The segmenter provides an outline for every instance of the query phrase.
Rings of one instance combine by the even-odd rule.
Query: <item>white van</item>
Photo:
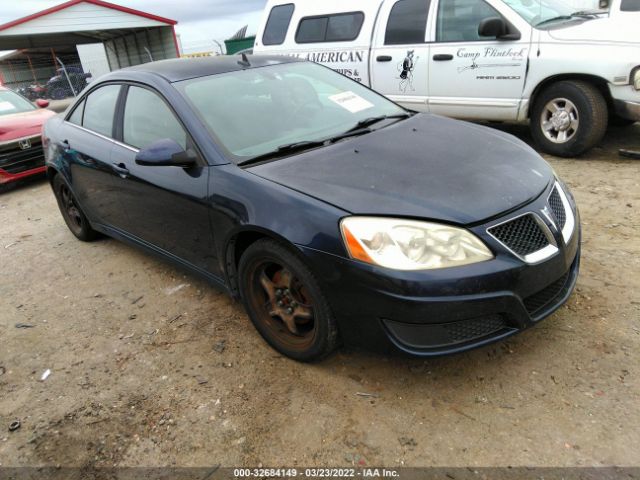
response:
[[[408,108],[466,119],[519,122],[530,120],[533,137],[543,151],[562,156],[573,156],[582,153],[600,141],[610,119],[621,124],[640,120],[640,30],[627,24],[618,23],[605,12],[579,12],[558,0],[269,0],[256,39],[254,53],[293,55],[321,63],[373,88]]]

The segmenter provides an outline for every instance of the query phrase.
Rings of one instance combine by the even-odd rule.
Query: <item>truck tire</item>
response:
[[[538,95],[533,106],[530,121],[531,132],[535,142],[543,152],[562,157],[571,157],[580,155],[600,142],[606,130],[608,121],[608,111],[606,101],[596,87],[585,81],[577,80],[573,81],[561,81],[546,88]]]

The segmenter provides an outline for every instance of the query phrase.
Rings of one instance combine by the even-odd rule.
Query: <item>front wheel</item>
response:
[[[328,303],[314,275],[297,254],[281,243],[270,239],[261,239],[248,247],[241,257],[238,268],[240,293],[244,305],[251,320],[258,331],[271,346],[281,353],[298,361],[311,361],[318,360],[326,356],[336,348],[338,341],[337,326]]]
[[[542,151],[556,156],[569,157],[580,155],[600,142],[603,137],[607,127],[608,113],[606,102],[602,95],[595,86],[587,82],[579,81],[560,81],[543,90],[536,99],[531,114],[531,132],[536,143]]]

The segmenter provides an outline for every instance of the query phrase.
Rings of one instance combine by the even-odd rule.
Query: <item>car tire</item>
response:
[[[596,87],[585,81],[560,81],[543,90],[536,99],[532,109],[530,123],[532,136],[540,149],[547,153],[562,157],[571,157],[580,155],[600,142],[606,130],[608,121],[608,111],[606,101]]]
[[[86,241],[91,241],[98,237],[98,233],[92,228],[86,216],[80,207],[73,193],[60,174],[53,178],[52,185],[57,202],[63,218],[69,229],[79,240]]]
[[[280,242],[266,238],[257,241],[248,247],[242,255],[238,267],[240,296],[252,323],[265,340],[277,351],[295,360],[306,362],[321,360],[338,347],[338,332],[336,322],[328,302],[317,279],[298,254]]]

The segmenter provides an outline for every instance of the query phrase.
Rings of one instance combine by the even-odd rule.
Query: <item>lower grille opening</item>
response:
[[[491,337],[497,337],[508,331],[513,331],[502,314],[492,314],[484,316],[453,322],[437,324],[419,324],[399,322],[383,318],[383,323],[390,334],[400,343],[408,347],[416,349],[442,349],[448,347],[452,347]]]
[[[561,293],[563,291],[569,275],[569,271],[559,279],[543,289],[525,298],[523,302],[528,313],[532,316],[547,306],[557,298]]]

